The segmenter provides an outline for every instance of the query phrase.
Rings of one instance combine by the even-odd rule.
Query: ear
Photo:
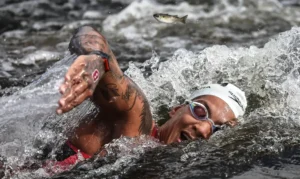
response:
[[[172,107],[169,113],[169,115],[171,118],[175,115],[176,111],[184,106],[184,103],[183,105],[179,105]]]

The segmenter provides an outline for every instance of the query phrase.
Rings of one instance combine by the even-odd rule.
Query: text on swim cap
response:
[[[241,110],[245,110],[244,107],[238,97],[235,95],[230,91],[228,92],[232,95],[228,97],[234,100],[234,101],[238,103],[238,105],[243,109]]]

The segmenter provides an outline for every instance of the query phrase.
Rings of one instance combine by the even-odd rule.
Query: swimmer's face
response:
[[[170,114],[171,119],[167,121],[164,125],[161,126],[159,133],[160,133],[159,137],[160,141],[162,141],[167,144],[175,142],[180,142],[184,140],[194,139],[199,138],[207,139],[213,134],[212,129],[212,124],[207,120],[200,120],[194,117],[192,113],[188,104],[184,104],[173,108],[169,114]],[[207,108],[208,112],[208,117],[217,125],[222,125],[226,124],[232,126],[236,125],[235,117],[233,112],[225,102],[219,98],[211,95],[205,95],[207,96],[202,96],[195,99],[193,101],[203,104]]]

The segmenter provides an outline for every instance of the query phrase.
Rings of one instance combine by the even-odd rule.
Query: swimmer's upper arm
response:
[[[149,103],[141,89],[128,77],[120,73],[115,73],[114,70],[106,73],[99,83],[95,91],[93,98],[94,102],[101,107],[102,110],[110,112],[117,113],[123,117],[120,118],[124,118],[124,116],[128,116],[126,120],[132,125],[139,124],[138,130],[140,134],[149,134],[151,130],[152,126],[152,116]]]
[[[134,81],[122,73],[119,67],[117,60],[111,51],[109,63],[111,70],[105,73],[103,77],[100,81],[94,93],[93,98],[94,102],[101,107],[101,110],[121,115],[121,119],[126,118],[127,124],[124,128],[135,130],[138,126],[138,132],[141,134],[150,134],[152,126],[152,116],[149,103],[145,96],[143,92]]]

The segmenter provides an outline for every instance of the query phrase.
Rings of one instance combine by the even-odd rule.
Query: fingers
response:
[[[80,85],[80,84],[85,82],[89,82],[91,80],[85,80],[83,76],[84,75],[77,75],[77,76],[70,80],[66,81],[60,86],[59,90],[62,95],[64,95],[65,94],[67,89],[69,88],[73,88],[72,87]]]
[[[60,93],[63,94],[65,93],[69,85],[65,83],[61,85],[59,89]]]
[[[96,57],[92,56],[86,56],[82,55],[77,58],[71,66],[67,72],[65,76],[65,82],[60,86],[59,90],[62,95],[61,99],[59,101],[59,106],[56,112],[59,114],[69,111],[73,108],[77,106],[81,103],[86,99],[92,95],[96,85],[93,80],[93,77],[90,71],[86,69],[86,65],[90,64],[90,67],[92,63],[88,63]]]
[[[71,95],[71,94],[66,97],[65,99],[61,99],[59,102],[60,107],[56,110],[57,114],[61,114],[69,111],[83,102],[84,100],[92,95],[92,91],[91,90],[86,88],[84,92],[82,92],[79,96]]]
[[[60,114],[64,112],[67,112],[81,103],[86,99],[91,96],[92,96],[92,91],[94,90],[90,89],[90,88],[92,81],[91,76],[86,73],[81,74],[83,75],[78,75],[68,82],[66,82],[62,84],[59,90],[62,95],[63,95],[61,99],[59,101],[59,108],[57,109],[57,113]]]
[[[74,100],[88,89],[89,85],[87,82],[83,81],[81,83],[70,87],[68,85],[64,84],[62,86],[60,89],[60,90],[63,95],[63,96],[59,101],[59,105],[63,107],[66,106],[74,101]],[[80,102],[82,102],[81,100]]]
[[[76,58],[76,61],[75,61],[67,72],[65,76],[65,81],[67,82],[71,81],[74,77],[80,75],[83,71],[83,70],[86,65],[84,61],[85,56],[79,56],[77,60]]]
[[[89,86],[87,82],[84,82],[74,87],[74,95],[76,96],[80,96],[81,92],[82,94],[87,88],[88,90],[88,86]]]

